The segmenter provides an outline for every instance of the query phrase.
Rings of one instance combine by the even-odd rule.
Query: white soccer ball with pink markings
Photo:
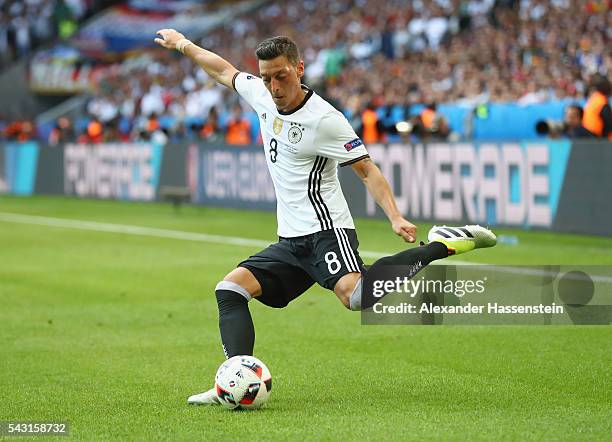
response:
[[[215,390],[221,405],[229,409],[254,409],[262,407],[268,400],[272,386],[272,378],[269,370],[263,362],[252,356],[235,356],[223,362],[216,373],[215,382]]]

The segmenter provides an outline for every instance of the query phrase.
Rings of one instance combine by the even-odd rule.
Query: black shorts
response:
[[[279,242],[271,245],[258,253],[241,262],[237,267],[243,267],[251,271],[262,287],[262,294],[254,298],[266,305],[277,308],[285,307],[288,303],[302,294],[316,282],[325,288],[332,290],[341,277],[352,272],[364,272],[364,265],[357,250],[359,245],[355,229],[335,228],[304,236],[291,238],[279,238]]]

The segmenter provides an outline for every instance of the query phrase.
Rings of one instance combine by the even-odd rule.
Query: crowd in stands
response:
[[[85,18],[89,12],[93,11],[100,2],[99,0],[0,0],[0,68],[6,67],[16,60],[29,55],[35,47],[55,37],[67,39],[76,31],[78,22]]]
[[[595,72],[612,73],[611,16],[609,1],[561,0],[417,0],[410,2],[395,0],[382,2],[374,0],[336,0],[328,2],[307,1],[294,3],[288,8],[273,6],[261,11],[259,15],[245,18],[206,40],[214,48],[218,47],[240,66],[256,71],[253,49],[260,39],[275,33],[285,33],[295,38],[303,53],[309,82],[322,86],[330,97],[350,108],[371,101],[378,105],[401,100],[409,103],[473,101],[480,102],[518,101],[524,104],[584,95],[587,79]],[[245,43],[239,46],[232,43],[238,40]]]
[[[205,37],[200,44],[220,54],[242,70],[258,73],[254,49],[261,39],[274,35],[289,35],[299,44],[306,67],[305,82],[343,111],[361,136],[371,133],[372,141],[381,140],[396,130],[396,125],[382,125],[377,115],[389,107],[400,108],[397,120],[410,120],[410,127],[425,128],[420,133],[447,136],[450,131],[442,117],[436,113],[436,103],[453,102],[473,106],[483,103],[514,101],[524,105],[555,100],[580,101],[587,97],[589,80],[596,74],[612,75],[612,9],[608,0],[390,0],[382,2],[373,0],[306,0],[298,2],[273,2],[252,14],[238,18]],[[93,142],[105,140],[224,140],[235,145],[258,142],[257,119],[246,109],[242,112],[237,94],[215,84],[187,58],[161,50],[143,53],[144,62],[131,64],[132,68],[119,70],[102,80],[87,106],[88,122],[71,123],[69,132],[56,126],[52,136],[64,133],[76,140]],[[415,116],[410,109],[419,103],[428,105]]]

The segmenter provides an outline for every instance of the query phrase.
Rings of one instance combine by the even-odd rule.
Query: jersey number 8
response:
[[[276,139],[272,138],[270,141],[270,151],[269,149],[270,159],[272,163],[276,163],[278,153],[277,148],[278,143]]]

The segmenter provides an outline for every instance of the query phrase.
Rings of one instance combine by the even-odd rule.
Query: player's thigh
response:
[[[259,296],[262,292],[261,285],[257,279],[250,270],[244,267],[237,267],[225,276],[223,280],[235,283],[247,290],[251,296],[255,297]]]
[[[294,255],[289,241],[282,241],[269,247],[241,262],[238,267],[249,271],[259,283],[261,293],[254,298],[270,307],[279,308],[284,307],[311,287],[315,281],[300,265]]]
[[[358,241],[356,233],[354,229],[335,228],[327,231],[320,232],[316,235],[311,265],[311,269],[314,279],[322,286],[328,289],[336,291],[336,288],[340,282],[344,292],[354,287],[364,269],[364,264],[358,252]],[[354,276],[345,276],[350,274]]]

